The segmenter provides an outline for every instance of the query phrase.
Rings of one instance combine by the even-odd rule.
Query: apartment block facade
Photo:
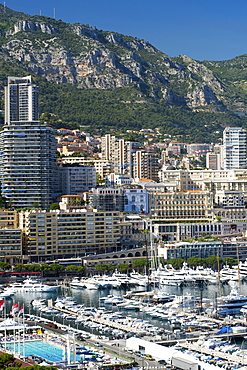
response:
[[[49,212],[41,211],[24,211],[20,212],[20,227],[23,231],[25,244],[25,254],[29,257],[30,261],[44,261],[48,259],[67,257],[84,256],[91,253],[110,251],[117,243],[119,239],[119,212],[104,212],[90,211],[83,209],[82,210],[60,211],[53,211]]]
[[[224,169],[238,169],[242,167],[246,166],[246,130],[240,127],[226,127],[223,133],[223,155]]]
[[[154,218],[179,219],[212,219],[213,199],[211,192],[197,191],[185,191],[183,192],[170,192],[172,193],[164,192],[154,192],[150,193],[149,198],[150,216]]]
[[[18,212],[4,209],[0,209],[0,260],[6,262],[13,264],[14,263],[18,263],[22,261],[22,232],[19,228],[18,216]]]
[[[247,200],[247,169],[219,170],[174,170],[160,170],[160,180],[165,183],[173,183],[176,187],[177,191],[198,190],[210,191],[214,196],[217,191],[239,191],[243,193],[245,200]]]
[[[168,260],[175,258],[182,258],[186,260],[191,257],[202,258],[206,258],[212,256],[212,255],[217,256],[223,259],[226,258],[232,258],[244,262],[247,257],[246,244],[246,240],[237,239],[235,242],[229,241],[218,241],[186,242],[182,242],[173,244],[169,243],[161,246],[158,249],[158,256]]]
[[[124,139],[119,139],[114,136],[107,134],[102,139],[102,159],[109,161],[109,165],[112,173],[129,175],[130,177],[138,179],[143,178],[147,178],[158,182],[158,158],[156,153],[145,151],[142,145],[138,142],[124,141]]]
[[[37,86],[31,83],[31,77],[23,78],[16,78],[12,77],[8,79],[8,85],[5,90],[5,99],[6,103],[5,118],[5,123],[0,136],[0,153],[1,181],[2,195],[11,205],[14,209],[37,206],[46,209],[52,201],[53,195],[56,191],[56,168],[56,145],[54,131],[50,128],[41,124],[38,120],[38,90]]]
[[[87,191],[92,188],[96,187],[96,169],[92,166],[87,166],[79,165],[77,166],[66,166],[58,168],[59,178],[59,187],[61,194],[71,195],[75,195],[82,192]]]

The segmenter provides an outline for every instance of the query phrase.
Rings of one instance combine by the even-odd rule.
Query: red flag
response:
[[[1,312],[4,308],[5,306],[5,302],[4,298],[1,302],[0,300],[0,310]]]
[[[18,316],[23,315],[24,315],[24,304],[21,305],[23,306],[21,306],[19,311]]]
[[[14,304],[13,302],[11,312],[9,313],[13,314],[13,315],[19,311],[19,303]]]

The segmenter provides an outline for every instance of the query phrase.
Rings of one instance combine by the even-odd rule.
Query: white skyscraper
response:
[[[52,129],[42,124],[38,120],[38,89],[36,85],[31,83],[31,77],[18,78],[10,77],[8,80],[8,85],[5,90],[5,122],[0,137],[1,183],[2,196],[15,208],[38,207],[46,209],[52,201],[52,195],[55,189],[56,175],[56,146],[54,133]]]
[[[38,87],[34,84],[31,83],[31,76],[27,76],[22,78],[8,77],[8,84],[5,88],[5,123],[10,124],[11,122],[15,122],[22,121],[27,122],[38,121]]]
[[[223,133],[223,154],[224,168],[225,170],[232,169],[238,169],[246,165],[246,132],[244,128],[238,127],[226,127]]]

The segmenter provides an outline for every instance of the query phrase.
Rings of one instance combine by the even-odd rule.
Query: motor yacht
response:
[[[247,296],[242,295],[238,293],[238,291],[237,286],[233,287],[230,294],[226,296],[220,297],[217,300],[217,313],[224,316],[228,315],[232,315],[239,314],[242,307],[247,304]]]
[[[45,284],[34,279],[29,278],[25,280],[24,279],[23,283],[14,283],[4,290],[5,295],[6,294],[25,293],[23,292],[42,293],[51,292],[55,291],[59,289],[59,286],[54,286],[46,284]]]

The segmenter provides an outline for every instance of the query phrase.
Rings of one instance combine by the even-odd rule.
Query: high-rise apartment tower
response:
[[[38,87],[31,83],[31,76],[22,78],[9,77],[7,86],[5,90],[5,123],[0,138],[1,154],[1,181],[2,195],[14,208],[39,207],[45,210],[52,201],[53,193],[55,189],[56,179],[56,146],[54,133],[52,129],[39,122],[38,117]]]
[[[238,127],[226,127],[223,133],[223,154],[224,168],[225,170],[232,169],[238,169],[246,166],[246,132],[244,128]]]

